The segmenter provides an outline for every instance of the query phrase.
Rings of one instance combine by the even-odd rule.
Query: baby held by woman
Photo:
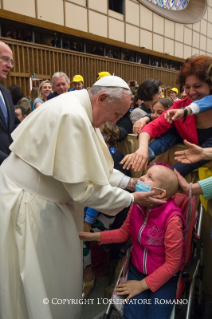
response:
[[[157,198],[166,198],[167,202],[158,206],[146,206],[134,205],[130,208],[127,218],[120,229],[95,233],[80,232],[79,235],[82,240],[93,241],[97,241],[101,244],[116,243],[124,242],[131,236],[133,249],[132,250],[127,282],[117,285],[116,290],[118,295],[127,296],[123,316],[124,319],[135,319],[140,318],[153,319],[169,318],[174,304],[166,303],[163,300],[174,300],[176,296],[177,284],[179,276],[179,272],[182,268],[184,263],[184,243],[183,238],[185,230],[185,223],[183,213],[171,197],[176,194],[178,187],[178,179],[174,172],[170,169],[164,166],[158,165],[154,165],[147,171],[146,175],[142,176],[138,184],[136,185],[137,191],[154,191]],[[145,299],[149,302],[140,302]],[[134,302],[129,302],[132,297]]]

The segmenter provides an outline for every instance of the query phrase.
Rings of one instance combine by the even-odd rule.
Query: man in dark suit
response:
[[[0,166],[6,157],[7,158],[10,153],[9,147],[12,142],[11,134],[18,124],[20,123],[15,113],[11,96],[8,90],[4,86],[0,84]],[[13,54],[11,50],[8,45],[0,41],[0,80],[5,80],[9,71],[14,65],[13,58]]]

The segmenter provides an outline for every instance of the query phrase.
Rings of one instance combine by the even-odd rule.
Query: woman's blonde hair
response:
[[[45,80],[41,82],[39,86],[39,90],[38,88],[39,92],[38,98],[43,99],[43,96],[41,92],[39,91],[43,88],[42,87],[45,83],[49,83],[51,86],[52,88],[52,85],[50,81],[49,80]]]

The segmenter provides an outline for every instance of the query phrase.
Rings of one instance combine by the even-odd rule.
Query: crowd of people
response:
[[[185,253],[184,237],[186,226],[184,215],[172,198],[179,190],[186,195],[203,195],[206,200],[212,198],[212,176],[190,185],[183,177],[212,160],[212,127],[211,122],[212,58],[207,56],[192,56],[185,61],[178,75],[177,83],[180,88],[181,100],[178,96],[178,88],[171,88],[167,97],[163,97],[162,84],[159,80],[147,79],[140,84],[135,81],[126,82],[118,76],[113,76],[107,71],[99,72],[95,83],[89,88],[84,87],[83,75],[73,75],[72,82],[64,72],[58,71],[52,75],[52,80],[41,81],[39,88],[33,88],[31,98],[25,97],[21,88],[15,84],[7,89],[0,84],[0,224],[0,318],[5,319],[19,318],[76,319],[81,318],[82,304],[76,300],[87,297],[94,286],[94,275],[90,253],[89,241],[97,241],[101,244],[124,242],[131,237],[133,247],[127,281],[115,287],[117,294],[133,300],[151,300],[150,304],[134,302],[124,304],[124,319],[149,318],[169,318],[173,304],[154,304],[155,298],[175,299],[179,275],[184,265]],[[149,163],[174,145],[184,142],[188,149],[176,153],[177,163],[171,167],[166,163],[154,165],[147,169]],[[14,63],[12,49],[0,41],[0,80],[5,80]],[[132,132],[138,134],[139,148],[135,153],[124,155],[117,150],[116,143]],[[74,300],[77,302],[56,306],[50,301],[55,297],[64,300]],[[135,171],[146,170],[140,179],[131,177],[130,168]],[[82,256],[80,239],[84,241]],[[51,302],[44,303],[45,298]]]

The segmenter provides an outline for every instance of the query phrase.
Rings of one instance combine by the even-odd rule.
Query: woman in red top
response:
[[[212,139],[212,110],[207,111],[207,112],[190,116],[187,118],[176,121],[172,124],[168,123],[164,117],[165,112],[155,120],[144,127],[139,134],[139,149],[134,153],[125,156],[121,163],[121,164],[125,163],[123,167],[129,169],[131,166],[135,171],[139,171],[143,168],[146,169],[148,162],[148,145],[150,140],[160,136],[169,130],[173,125],[177,130],[182,139],[185,139],[192,143],[206,147],[211,147]],[[207,70],[212,62],[212,58],[207,56],[194,56],[186,60],[181,69],[178,76],[177,83],[185,87],[185,91],[188,97],[182,100],[177,100],[170,109],[174,108],[175,109],[188,106],[192,102],[211,94],[212,86],[211,78],[207,74]],[[200,167],[206,163],[200,163]],[[192,166],[191,171],[196,168]],[[177,163],[178,167],[179,163]]]

